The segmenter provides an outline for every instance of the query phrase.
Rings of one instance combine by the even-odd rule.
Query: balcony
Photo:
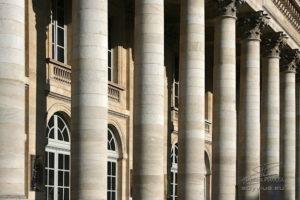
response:
[[[116,84],[111,82],[109,82],[108,87],[108,96],[109,100],[112,100],[110,101],[120,103],[122,98],[121,97],[122,93],[124,90],[125,89]]]
[[[174,107],[172,107],[171,116],[175,130],[178,130],[178,108]],[[208,134],[211,135],[212,131],[211,133],[212,129],[212,123],[210,121],[206,120],[205,121],[205,132],[207,136]]]
[[[71,66],[68,65],[57,61],[52,59],[47,59],[47,82],[49,94],[51,96],[65,99],[70,100],[71,96]]]
[[[49,93],[53,95],[60,95],[65,96],[69,98],[71,97],[71,66],[68,65],[63,63],[58,62],[52,59],[47,59],[47,82],[49,90]],[[125,90],[117,84],[110,82],[108,84],[108,97],[110,101],[120,103],[122,99],[122,92]]]

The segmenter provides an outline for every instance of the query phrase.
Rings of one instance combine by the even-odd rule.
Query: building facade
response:
[[[20,199],[37,200],[178,200],[252,200],[256,199],[267,200],[300,200],[300,79],[296,68],[300,66],[300,0],[93,0],[0,0],[0,200]]]

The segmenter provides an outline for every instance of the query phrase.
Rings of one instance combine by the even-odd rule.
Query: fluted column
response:
[[[108,111],[107,80],[107,20],[108,16],[107,7],[107,0],[75,0],[73,3],[73,20],[74,24],[73,37],[73,53],[72,76],[72,124],[71,159],[72,163],[71,184],[71,191],[72,199],[85,200],[106,200],[107,192],[107,115]]]
[[[298,50],[290,50],[282,53],[281,69],[280,84],[280,145],[280,174],[282,177],[284,182],[284,186],[283,195],[281,199],[286,200],[295,200],[296,198],[296,158],[296,93],[296,85],[295,76],[297,67],[296,62],[300,57],[300,54]]]
[[[6,0],[2,0],[0,3],[0,199],[25,199],[25,159],[25,108],[25,87],[24,83],[25,73],[25,28],[24,24],[25,18],[25,1],[23,0],[16,1]]]
[[[262,42],[263,53],[262,74],[262,91],[261,124],[261,164],[263,168],[261,176],[262,176],[261,183],[261,200],[278,199],[279,197],[279,189],[274,188],[280,186],[280,181],[269,181],[270,179],[275,178],[279,178],[279,162],[280,164],[279,155],[280,149],[279,142],[280,130],[279,126],[280,122],[280,97],[279,92],[280,78],[279,61],[280,47],[283,45],[285,36],[282,32],[266,35]],[[272,187],[272,190],[268,189],[268,185]]]
[[[179,176],[178,183],[178,196],[180,200],[204,200],[204,194],[205,190],[204,186],[205,170],[204,150],[205,132],[205,59],[205,46],[204,31],[205,27],[204,8],[204,1],[194,0],[187,1],[185,0],[181,0],[181,7],[180,41],[180,69],[179,78],[180,82],[179,103],[179,153],[178,172]]]
[[[268,18],[261,10],[248,16],[241,18],[239,22],[242,31],[241,52],[240,83],[239,113],[238,148],[238,191],[238,200],[249,200],[258,199],[259,195],[259,174],[256,173],[260,171],[260,101],[260,41],[261,29],[265,27]],[[255,181],[249,181],[249,177],[258,179]]]
[[[219,9],[219,15],[216,20],[215,24],[214,47],[214,66],[213,89],[213,117],[212,154],[212,200],[235,200],[236,176],[236,141],[237,137],[236,118],[236,7],[240,0],[224,0],[222,1],[216,1]]]
[[[164,46],[164,0],[135,0],[135,36],[134,59],[135,66],[134,71],[134,92],[133,137],[133,200],[162,200],[164,197],[164,132]]]

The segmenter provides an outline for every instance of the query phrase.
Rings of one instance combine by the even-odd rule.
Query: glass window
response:
[[[70,194],[70,147],[69,138],[70,132],[68,127],[66,123],[62,117],[56,114],[52,116],[47,125],[47,132],[46,136],[48,140],[48,143],[46,147],[45,158],[45,172],[46,180],[45,184],[46,190],[46,200],[69,200]]]
[[[52,16],[51,20],[52,28],[52,58],[56,60],[64,63],[66,59],[65,58],[66,39],[65,34],[66,34],[65,19],[65,0],[52,0]]]
[[[108,154],[107,173],[107,200],[117,200],[117,182],[118,178],[117,173],[117,168],[118,153],[116,140],[113,132],[109,129],[108,130]]]
[[[178,197],[177,192],[178,180],[177,182],[178,166],[178,145],[177,143],[174,145],[172,145],[171,152],[171,157],[170,155],[171,161],[171,174],[170,191],[170,200],[177,200]]]
[[[108,22],[108,81],[114,82],[115,81],[114,78],[113,60],[113,56],[112,41],[112,33],[111,28],[112,30],[111,23],[111,19],[109,19]]]
[[[174,99],[174,107],[179,108],[179,60],[178,56],[176,56],[175,61],[175,65],[174,80],[174,93],[173,91]]]

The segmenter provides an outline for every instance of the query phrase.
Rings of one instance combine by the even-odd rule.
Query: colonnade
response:
[[[299,175],[296,180],[296,172],[300,167],[296,165],[296,158],[300,158],[295,146],[300,144],[296,139],[296,122],[299,127],[299,97],[296,102],[296,91],[299,96],[299,82],[296,86],[296,70],[299,59],[299,50],[282,51],[282,47],[285,42],[285,35],[279,32],[264,36],[261,30],[266,26],[267,16],[259,11],[252,16],[241,20],[241,27],[244,31],[241,37],[241,59],[239,103],[237,120],[236,35],[237,6],[242,0],[217,1],[218,15],[215,20],[214,50],[213,93],[212,190],[212,200],[234,200],[237,194],[238,199],[255,199],[260,195],[262,199],[271,199],[275,192],[283,187],[281,199],[294,200],[299,191],[294,185],[299,184]],[[73,5],[73,23],[72,104],[72,199],[88,200],[93,199],[106,200],[106,181],[107,166],[106,153],[108,104],[107,91],[107,34],[108,0],[74,0]],[[136,0],[135,5],[134,78],[133,153],[133,200],[163,200],[165,195],[164,168],[164,98],[164,0]],[[204,1],[193,0],[187,1],[181,0],[180,40],[180,84],[179,129],[179,200],[204,200],[204,177],[205,167],[204,154],[205,130],[204,126],[205,114],[205,36]],[[25,54],[24,17],[24,0],[15,1],[1,0],[0,5],[0,148],[0,199],[25,199],[24,160],[24,140],[25,136],[24,113],[25,108],[24,99],[25,90],[24,79]],[[267,191],[262,188],[271,186],[267,179],[274,176],[283,181],[277,187]],[[253,180],[246,179],[254,176],[257,185],[250,184],[250,190],[246,189]],[[259,61],[262,55],[262,69]]]

